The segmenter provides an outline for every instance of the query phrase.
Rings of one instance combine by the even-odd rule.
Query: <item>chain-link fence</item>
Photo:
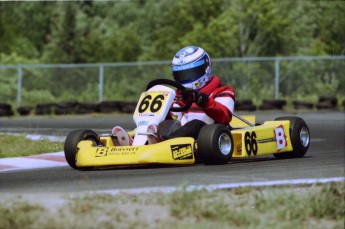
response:
[[[154,62],[117,63],[93,64],[50,64],[28,65],[0,65],[0,102],[21,106],[34,105],[38,103],[61,102],[75,100],[82,102],[95,102],[120,100],[125,101],[136,101],[150,80],[160,78],[171,78],[171,61],[156,61]],[[305,57],[299,57],[226,58],[213,59],[213,73],[221,77],[224,84],[230,85],[235,89],[238,99],[252,99],[256,101],[267,99],[301,99],[314,100],[320,95],[331,95],[345,98],[345,56]]]

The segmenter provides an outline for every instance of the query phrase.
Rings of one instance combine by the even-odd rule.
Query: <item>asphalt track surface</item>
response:
[[[177,187],[183,185],[215,185],[245,182],[264,182],[301,179],[343,178],[345,161],[345,116],[344,111],[322,111],[318,112],[284,113],[280,112],[261,112],[249,113],[257,115],[257,121],[262,122],[266,120],[272,120],[277,117],[291,115],[302,117],[308,124],[311,134],[311,143],[308,153],[304,158],[296,159],[276,160],[272,155],[249,159],[234,159],[225,165],[208,166],[201,164],[186,166],[148,166],[126,167],[114,167],[105,169],[87,170],[74,170],[68,166],[38,169],[0,172],[0,193],[71,193],[89,191],[119,190],[138,189],[157,187]],[[0,118],[0,132],[39,134],[64,136],[73,129],[86,128],[92,129],[99,133],[108,132],[116,124],[128,129],[133,128],[133,122],[130,115],[114,115],[114,117],[109,116],[99,117],[34,117]]]

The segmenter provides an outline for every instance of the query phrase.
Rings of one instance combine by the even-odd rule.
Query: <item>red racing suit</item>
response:
[[[184,112],[173,112],[173,115],[179,120],[180,120],[182,125],[190,121],[197,119],[203,121],[207,124],[219,123],[220,124],[227,124],[231,121],[232,117],[232,113],[234,109],[235,97],[235,93],[233,88],[229,86],[225,86],[221,85],[221,79],[217,76],[212,76],[211,80],[204,87],[199,90],[200,92],[209,95],[208,100],[204,107],[200,107],[194,102],[191,107],[188,111]],[[177,92],[177,96],[179,96],[179,92]]]

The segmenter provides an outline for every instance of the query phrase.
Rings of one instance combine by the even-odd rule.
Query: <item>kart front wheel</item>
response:
[[[213,124],[211,125],[207,125],[202,128],[199,133],[197,141],[198,147],[198,153],[201,160],[206,164],[225,164],[231,159],[233,151],[233,139],[231,134],[229,130],[226,126],[218,124]]]
[[[67,162],[72,168],[77,169],[78,167],[76,164],[76,155],[78,151],[78,143],[83,140],[91,140],[95,146],[101,144],[101,143],[98,136],[94,131],[86,129],[83,129],[79,130],[75,130],[69,133],[67,137],[66,138],[64,145],[64,149],[65,157]]]
[[[310,133],[308,127],[306,123],[302,118],[298,117],[281,117],[274,119],[277,120],[289,120],[290,122],[290,137],[293,150],[292,152],[280,153],[276,153],[275,152],[274,157],[278,159],[299,158],[303,158],[306,153],[309,147],[310,143]]]

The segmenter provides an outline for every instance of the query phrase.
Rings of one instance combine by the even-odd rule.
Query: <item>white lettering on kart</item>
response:
[[[287,146],[287,142],[286,138],[285,131],[282,125],[281,125],[277,127],[274,131],[276,142],[277,147],[277,151],[279,151],[286,147]]]

